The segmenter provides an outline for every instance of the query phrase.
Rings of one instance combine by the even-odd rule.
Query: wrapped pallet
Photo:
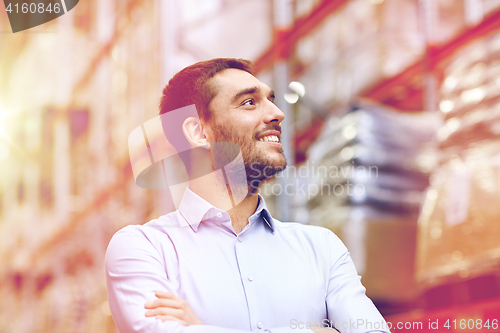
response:
[[[426,288],[468,277],[482,274],[497,270],[500,262],[500,190],[500,143],[496,141],[487,141],[470,148],[461,156],[455,155],[435,172],[431,179],[431,184],[419,221],[417,273],[417,280]]]
[[[431,177],[431,184],[419,220],[419,230],[417,248],[417,279],[422,289],[430,289],[487,274],[496,274],[500,260],[500,102],[498,95],[500,85],[500,34],[478,41],[461,50],[450,62],[446,70],[441,90],[442,96],[440,107],[445,123],[438,133],[440,160],[440,164]]]

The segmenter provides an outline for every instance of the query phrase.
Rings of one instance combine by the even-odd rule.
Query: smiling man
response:
[[[174,122],[162,118],[165,135],[181,155],[190,179],[178,210],[142,225],[128,226],[115,234],[108,247],[106,265],[109,301],[114,320],[121,332],[210,333],[242,333],[251,331],[277,333],[306,332],[324,333],[337,331],[344,332],[389,332],[384,320],[366,295],[348,252],[340,240],[328,229],[294,223],[282,223],[272,217],[258,191],[259,182],[286,168],[286,162],[280,141],[281,125],[284,115],[274,103],[274,92],[254,76],[250,61],[238,59],[213,59],[187,67],[173,77],[163,91],[160,115],[194,104],[198,112],[185,111],[185,117]],[[218,176],[214,152],[219,143],[235,144],[241,152],[245,182],[231,187],[226,178]],[[236,202],[230,197],[242,193],[244,197]]]

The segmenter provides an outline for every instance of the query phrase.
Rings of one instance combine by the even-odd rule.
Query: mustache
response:
[[[268,124],[267,126],[254,136],[256,137],[254,138],[258,138],[261,134],[266,132],[269,131],[274,130],[279,132],[281,136],[282,131],[281,124]]]

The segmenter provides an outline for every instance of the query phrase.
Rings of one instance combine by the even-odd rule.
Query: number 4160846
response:
[[[453,326],[453,329],[473,329],[477,330],[484,329],[498,329],[499,325],[498,324],[498,319],[493,319],[490,324],[490,318],[483,322],[483,320],[479,319],[473,320],[475,319],[459,319],[461,320],[454,319],[451,323],[449,318],[444,325],[445,328],[449,329]]]
[[[27,4],[29,3],[24,3],[20,6],[17,2],[13,7],[10,2],[6,9],[7,12],[10,13],[14,12],[16,13],[33,13],[31,14],[48,12],[50,13],[54,12],[55,13],[60,13],[61,7],[59,3],[52,4],[50,2],[46,7],[44,3],[33,3]],[[15,7],[15,9],[12,8]]]

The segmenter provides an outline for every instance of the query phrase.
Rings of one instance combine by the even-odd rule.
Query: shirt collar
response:
[[[189,226],[196,232],[200,223],[204,218],[207,213],[213,209],[218,210],[222,213],[223,211],[215,207],[199,196],[187,187],[185,191],[182,199],[179,206],[179,211],[183,218],[180,223],[181,227]],[[216,215],[217,213],[213,214]]]
[[[217,214],[228,215],[224,210],[215,207],[192,191],[187,187],[178,209],[183,218],[180,222],[181,227],[190,226],[193,231],[197,232],[200,223],[213,218],[217,216]],[[250,222],[254,222],[256,218],[261,218],[265,224],[269,227],[272,233],[274,234],[274,222],[270,213],[262,196],[259,193],[259,202],[256,210],[249,219]]]
[[[259,202],[257,208],[255,212],[250,218],[251,221],[251,219],[259,216],[270,229],[273,234],[275,233],[274,228],[274,221],[268,209],[264,199],[263,198],[260,194],[258,194],[259,200]]]

